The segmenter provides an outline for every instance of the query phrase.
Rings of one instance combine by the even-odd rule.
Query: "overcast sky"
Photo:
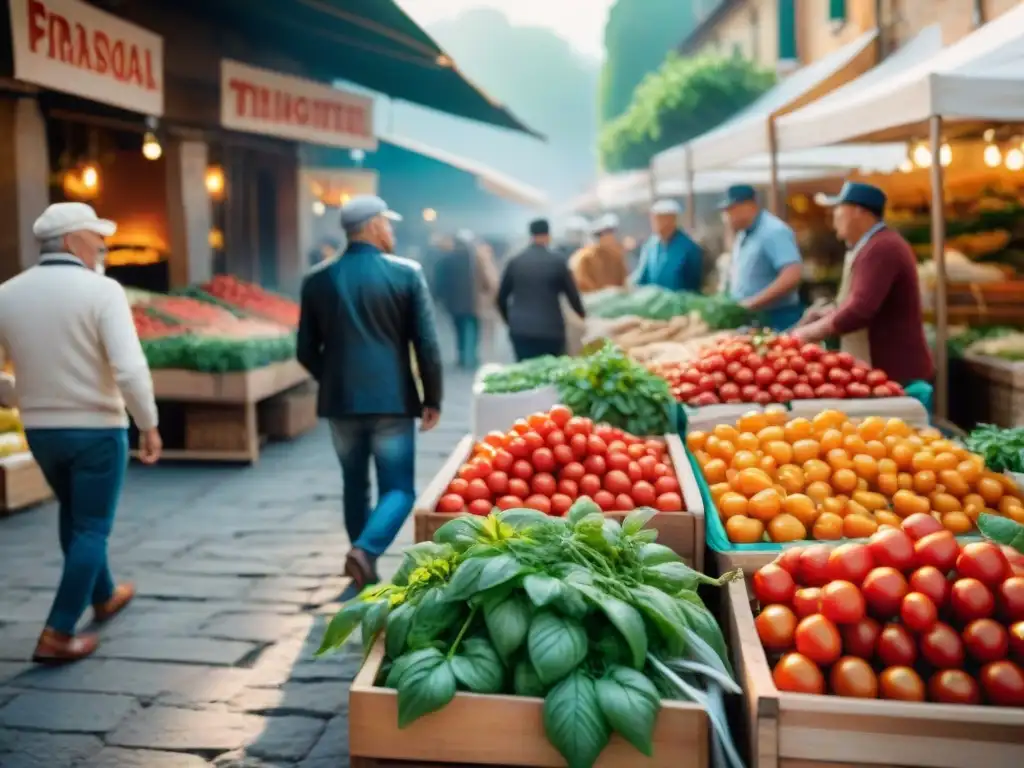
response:
[[[434,22],[454,16],[468,9],[484,7],[501,10],[513,24],[548,27],[570,42],[581,54],[598,59],[603,58],[603,32],[608,11],[614,0],[398,0],[398,4],[422,26],[428,26]]]

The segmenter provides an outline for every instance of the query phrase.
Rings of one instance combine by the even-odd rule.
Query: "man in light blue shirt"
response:
[[[719,207],[734,235],[729,282],[729,292],[732,298],[751,311],[763,313],[774,330],[785,330],[794,326],[800,321],[803,309],[797,292],[802,278],[802,263],[794,232],[785,222],[770,212],[760,208],[756,200],[755,190],[750,185],[735,185],[728,188],[726,195]]]
[[[678,219],[682,209],[674,200],[659,200],[651,208],[651,225],[654,233],[642,248],[638,268],[630,280],[635,286],[654,285],[670,290],[701,292],[703,276],[703,255],[700,247],[678,226]]]

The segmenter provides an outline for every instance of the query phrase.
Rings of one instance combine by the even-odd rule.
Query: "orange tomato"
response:
[[[826,513],[835,514],[841,517],[846,514],[847,499],[838,497],[829,497],[824,499],[820,503],[820,513]]]
[[[760,446],[760,442],[755,434],[748,432],[742,432],[736,440],[736,445],[738,449],[751,451],[755,452],[759,450]]]
[[[719,458],[715,458],[709,460],[702,468],[705,479],[710,484],[720,483],[726,481],[726,472],[728,468],[726,462]]]
[[[878,476],[876,480],[876,485],[879,491],[886,496],[891,497],[900,489],[897,476],[898,475],[886,473]]]
[[[885,456],[884,458],[878,459],[878,474],[898,474],[899,468],[894,460]]]
[[[843,520],[842,531],[843,535],[848,538],[867,538],[873,535],[877,531],[878,523],[872,518],[868,516],[857,514],[848,514]]]
[[[935,491],[929,496],[932,509],[936,512],[943,514],[962,511],[962,505],[959,499],[948,493]]]
[[[1009,508],[1008,512],[1005,513],[1007,517],[1020,524],[1024,525],[1024,507],[1018,507],[1014,506]],[[990,511],[989,509],[984,511]]]
[[[889,454],[900,470],[909,470],[912,466],[915,453],[913,446],[906,442],[899,442],[889,450]]]
[[[908,472],[900,472],[897,477],[898,485],[900,489],[909,490],[913,490],[914,480],[914,475]]]
[[[893,495],[893,506],[894,510],[900,517],[905,518],[913,514],[922,513],[926,514],[930,512],[930,501],[926,498],[918,495],[909,490],[900,489],[897,493]]]
[[[844,469],[852,469],[853,463],[846,451],[841,448],[836,448],[829,451],[826,456],[826,460],[833,470]]]
[[[803,522],[795,516],[788,514],[779,514],[769,521],[767,528],[768,534],[772,541],[777,542],[786,542],[806,539],[807,532]]]
[[[875,440],[866,442],[866,453],[877,460],[885,459],[888,455],[888,448],[880,441]]]
[[[764,447],[765,453],[773,458],[779,466],[790,463],[794,457],[794,448],[789,444],[781,440],[767,443]]]
[[[950,470],[955,469],[959,463],[957,456],[947,450],[937,454],[934,460],[935,471],[940,472],[944,470]]]
[[[880,527],[883,525],[888,525],[895,528],[899,528],[902,522],[901,518],[893,512],[886,509],[875,511],[874,516],[876,521]]]
[[[816,430],[821,430],[831,428],[837,428],[847,421],[846,415],[839,411],[834,409],[826,409],[815,415],[812,420],[812,424]]]
[[[740,431],[756,433],[768,426],[768,419],[763,412],[757,411],[750,411],[741,416],[736,425]]]
[[[772,479],[766,472],[759,468],[748,468],[740,471],[737,476],[736,481],[736,489],[745,496],[750,497],[761,491],[771,488],[773,484]]]
[[[950,469],[944,469],[939,472],[938,477],[939,482],[945,487],[947,492],[957,497],[963,497],[970,493],[970,485],[958,470]]]
[[[784,428],[777,426],[768,426],[757,433],[757,437],[762,444],[778,441],[784,441],[785,437]]]
[[[721,458],[727,463],[731,462],[735,455],[736,451],[736,447],[731,441],[719,439],[713,446],[709,444],[708,453],[714,457]]]
[[[976,484],[977,493],[985,500],[987,505],[994,507],[998,504],[1003,495],[1003,487],[1001,482],[989,472],[985,472],[978,480]]]
[[[812,528],[811,535],[813,539],[820,540],[837,540],[843,537],[843,518],[837,515],[830,513],[822,513],[815,522]]]
[[[844,468],[836,470],[833,474],[830,482],[834,489],[842,493],[851,493],[856,489],[858,477],[852,469]]]
[[[872,517],[871,512],[861,504],[858,501],[850,500],[846,502],[846,516],[853,515],[858,515],[866,517]]]
[[[819,442],[821,447],[821,452],[825,453],[842,447],[843,437],[843,433],[836,429],[829,429],[821,434]]]
[[[716,505],[722,518],[727,519],[739,515],[746,515],[748,507],[748,502],[747,498],[740,494],[733,491],[727,491],[717,500]]]
[[[963,497],[961,501],[963,510],[974,519],[986,508],[986,502],[979,494],[971,493]],[[1000,511],[1003,511],[1001,506]],[[1000,503],[1002,506],[1002,499]]]
[[[812,526],[819,514],[816,504],[811,498],[803,494],[798,493],[794,493],[785,497],[782,501],[782,511],[786,514],[794,517],[800,521],[804,526],[808,527]]]
[[[792,446],[792,460],[800,464],[804,464],[809,461],[818,459],[821,452],[821,447],[817,441],[808,438],[796,441]]]
[[[885,428],[885,420],[877,416],[870,416],[861,421],[857,428],[858,434],[866,441],[878,440],[883,435]]]
[[[709,486],[712,498],[717,504],[718,500],[727,492],[731,491],[731,487],[729,483],[725,482],[722,482]]]
[[[780,513],[782,503],[782,499],[778,493],[774,488],[768,488],[757,493],[749,499],[748,506],[748,515],[759,520],[767,522]]]
[[[732,460],[731,464],[731,468],[738,470],[748,469],[757,466],[759,461],[758,455],[752,451],[743,449],[737,451]]]
[[[832,471],[831,467],[825,462],[819,459],[811,459],[803,464],[803,470],[806,482],[828,481],[831,477]]]
[[[705,450],[698,450],[693,453],[697,461],[698,465],[702,468],[712,459]]]
[[[784,488],[787,494],[795,494],[799,493],[804,489],[805,483],[805,479],[803,471],[795,465],[791,464],[787,464],[779,468],[777,475],[778,484]]]
[[[726,520],[725,527],[727,536],[732,543],[755,543],[761,541],[765,532],[764,524],[759,520],[743,516],[735,516]]]
[[[777,404],[773,404],[768,406],[763,410],[768,426],[783,426],[789,415],[789,411],[785,406]]]
[[[722,440],[734,443],[739,436],[740,432],[733,426],[728,424],[719,424],[712,429],[712,434],[720,440]]]
[[[687,434],[686,439],[687,447],[694,452],[703,449],[707,439],[707,434],[702,431],[692,431]]]
[[[789,443],[794,444],[801,440],[809,439],[813,434],[813,427],[811,423],[808,419],[802,417],[798,417],[791,420],[784,426],[785,438]]]
[[[1004,515],[1010,516],[1011,509],[1016,509],[1024,507],[1024,503],[1019,498],[1005,494],[999,501],[999,511]]]
[[[852,495],[852,500],[863,506],[863,507],[872,512],[887,508],[887,503],[886,498],[882,494],[868,491],[857,491]]]
[[[759,462],[759,468],[770,476],[774,476],[778,466],[776,460],[770,456],[763,456]]]
[[[853,456],[867,453],[867,446],[865,441],[857,434],[851,434],[844,437],[842,446],[849,456]]]
[[[878,463],[874,457],[863,453],[855,454],[852,460],[854,470],[859,477],[869,481],[874,481],[879,472]]]
[[[832,497],[832,488],[828,483],[821,481],[815,481],[808,484],[803,493],[820,505],[826,498]]]
[[[917,473],[928,471],[934,472],[936,468],[934,455],[924,451],[917,451],[914,455],[911,461],[911,468]]]
[[[902,437],[910,436],[911,432],[911,428],[901,419],[897,418],[891,418],[887,420],[883,434],[888,435],[894,435]]]
[[[914,475],[913,488],[916,493],[925,495],[931,493],[935,488],[937,484],[937,478],[935,472],[931,470],[919,470]]]
[[[971,518],[964,512],[957,510],[948,512],[942,515],[941,520],[944,527],[956,535],[961,535],[969,533],[973,529],[974,524]]]

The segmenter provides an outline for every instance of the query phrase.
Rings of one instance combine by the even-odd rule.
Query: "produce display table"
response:
[[[1024,424],[1024,362],[1014,362],[967,352],[965,358],[971,372],[981,386],[971,393],[975,406],[974,412],[979,422],[990,423],[1006,428],[1017,426]]]
[[[258,460],[261,443],[261,433],[257,407],[271,398],[308,382],[311,377],[294,359],[243,372],[218,374],[181,370],[154,370],[152,374],[155,393],[161,412],[161,425],[166,446],[162,458],[168,460],[217,461],[254,463]],[[307,396],[299,404],[299,408],[312,409],[315,417],[315,399]],[[308,413],[290,418],[309,426]]]
[[[349,746],[351,768],[378,768],[385,766],[462,765],[493,765],[556,768],[566,762],[545,736],[542,699],[502,695],[484,695],[459,692],[446,707],[400,730],[397,725],[398,696],[395,690],[375,685],[385,658],[384,641],[378,641],[352,684],[349,699]],[[704,709],[693,703],[663,700],[653,735],[653,757],[647,758],[616,734],[601,755],[598,765],[604,768],[707,768],[709,723]]]
[[[1024,754],[1024,708],[905,702],[780,692],[775,685],[767,658],[759,639],[745,582],[733,581],[727,587],[728,630],[736,672],[743,688],[751,741],[751,764],[763,768],[848,768],[874,766],[916,768],[961,768],[974,765],[990,768],[1020,768]]]
[[[4,516],[49,500],[53,495],[38,465],[30,453],[19,453],[0,459],[0,516]]]
[[[703,570],[705,534],[704,508],[697,481],[681,440],[673,433],[664,436],[684,501],[685,511],[657,513],[647,525],[658,530],[658,543],[665,545],[681,556],[698,571]],[[455,515],[436,512],[437,504],[456,475],[460,466],[470,458],[475,441],[473,435],[467,435],[458,444],[437,474],[416,500],[414,508],[415,540],[419,542],[431,540],[437,529],[452,519]],[[621,521],[627,513],[605,513]]]

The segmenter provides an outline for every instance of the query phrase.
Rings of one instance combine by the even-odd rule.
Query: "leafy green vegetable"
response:
[[[488,394],[505,394],[525,391],[551,385],[559,372],[571,364],[572,358],[565,356],[544,356],[505,366],[500,370],[485,374],[482,383],[484,392]]]
[[[982,424],[969,435],[965,445],[969,450],[982,456],[988,469],[998,472],[1008,471],[1017,472],[1024,472],[1024,427],[1005,429],[992,425]]]
[[[583,671],[577,670],[556,685],[545,698],[544,711],[545,730],[551,743],[563,754],[570,768],[591,768],[610,739],[611,729],[602,711],[593,679]]]
[[[749,325],[756,325],[756,316],[725,295],[708,296],[689,292],[674,292],[655,286],[646,286],[628,293],[610,296],[592,305],[590,312],[597,317],[610,318],[633,316],[655,320],[666,320],[695,311],[699,313],[708,326],[715,330],[727,330]]]
[[[977,524],[979,529],[984,536],[997,543],[1008,546],[1024,554],[1024,526],[1011,519],[983,512],[979,517]]]

